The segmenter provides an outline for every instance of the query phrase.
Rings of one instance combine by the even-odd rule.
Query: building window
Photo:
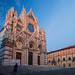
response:
[[[14,18],[14,13],[13,16]]]
[[[30,48],[34,47],[32,46],[34,45],[30,44]]]
[[[34,32],[34,28],[33,25],[29,24],[28,23],[28,28],[30,32]]]
[[[58,55],[59,57],[59,52]]]
[[[73,62],[75,62],[75,57],[73,57]]]
[[[63,64],[63,67],[65,67],[65,64]]]
[[[65,58],[63,58],[63,61],[65,61]]]
[[[58,57],[58,62],[60,62],[60,59]]]
[[[63,52],[63,55],[65,55],[65,52]]]
[[[50,59],[49,62],[50,64]]]
[[[68,60],[71,60],[71,57],[69,57]]]
[[[71,67],[71,63],[69,63],[69,67]]]
[[[68,51],[68,54],[70,54],[70,51]]]
[[[53,54],[53,58],[55,55],[56,54]]]
[[[75,54],[75,49],[74,52]]]
[[[49,57],[50,59],[50,54]]]

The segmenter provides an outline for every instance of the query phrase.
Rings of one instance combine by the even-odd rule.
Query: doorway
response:
[[[20,66],[21,64],[21,53],[20,52],[16,52],[16,59],[20,59]]]
[[[29,52],[28,59],[28,65],[33,65],[33,53],[31,52]]]
[[[56,61],[57,60],[53,59],[52,64],[54,67],[56,65]]]

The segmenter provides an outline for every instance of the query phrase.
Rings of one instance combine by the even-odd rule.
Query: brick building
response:
[[[47,64],[50,65],[59,65],[66,68],[73,68],[74,67],[75,69],[75,46],[71,46],[58,50],[52,51],[47,53]]]

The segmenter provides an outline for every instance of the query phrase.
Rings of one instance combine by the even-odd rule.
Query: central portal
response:
[[[28,61],[28,65],[33,65],[33,53],[31,52],[29,52]]]

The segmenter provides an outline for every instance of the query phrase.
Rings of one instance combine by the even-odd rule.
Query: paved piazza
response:
[[[30,65],[26,66],[19,66],[17,71],[16,75],[75,75],[75,68],[71,68],[67,69],[59,66],[50,66],[44,65],[46,66],[42,65],[44,66],[39,65],[41,66],[33,66],[35,65],[29,66]],[[0,66],[0,75],[14,75],[13,70],[13,66]]]

